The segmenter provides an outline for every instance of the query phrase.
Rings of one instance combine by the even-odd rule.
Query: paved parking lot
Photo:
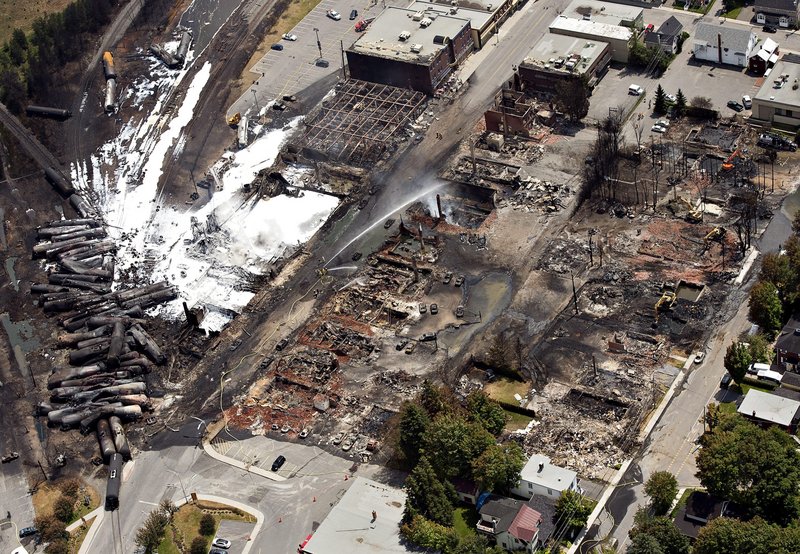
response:
[[[256,524],[242,521],[227,520],[223,519],[220,523],[216,536],[230,540],[233,545],[226,551],[230,554],[241,554],[247,544],[251,539],[251,534]]]
[[[355,24],[361,19],[375,16],[383,10],[383,4],[372,5],[368,0],[322,0],[310,13],[289,32],[299,38],[295,41],[280,40],[283,51],[269,50],[252,68],[253,85],[228,109],[228,116],[238,112],[244,114],[256,104],[261,108],[267,103],[286,94],[296,94],[324,77],[342,71],[342,45],[345,50],[361,35],[354,30]],[[329,62],[329,68],[319,67],[314,64],[320,58],[317,43],[318,32],[323,58]],[[337,21],[325,16],[328,9],[340,12],[341,19]],[[353,8],[359,15],[353,20],[348,19]]]

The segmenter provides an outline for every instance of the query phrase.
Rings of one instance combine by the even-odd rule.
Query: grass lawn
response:
[[[59,12],[65,8],[73,0],[31,0],[24,2],[17,0],[0,0],[0,44],[4,44],[11,36],[14,28],[19,28],[27,32],[31,30],[33,21],[38,17],[51,13]]]
[[[766,392],[770,392],[774,391],[775,387],[767,385],[760,384],[756,384],[748,381],[740,385],[736,384],[732,384],[729,389],[734,392],[742,395],[746,395],[749,390],[753,389],[762,391]]]
[[[479,516],[476,510],[472,507],[459,506],[454,511],[454,520],[453,527],[459,536],[468,536],[476,533],[475,527],[479,519]]]
[[[720,412],[727,414],[733,414],[737,413],[737,408],[735,402],[725,402],[719,404]]]
[[[484,391],[489,397],[498,401],[503,401],[512,404],[518,404],[518,402],[514,397],[515,392],[524,398],[530,390],[530,383],[523,381],[517,381],[504,377],[499,377],[494,381],[489,383],[484,387]]]
[[[43,483],[39,485],[32,498],[33,503],[36,515],[43,516],[52,514],[55,503],[62,494],[60,487],[66,480],[58,480],[56,481]],[[81,481],[81,486],[85,487],[85,493],[79,492],[75,499],[75,505],[72,519],[68,524],[78,520],[96,508],[100,505],[100,497],[98,492]],[[84,495],[88,495],[90,498],[89,506],[83,504]]]
[[[679,509],[684,506],[688,500],[689,496],[695,491],[695,489],[687,488],[683,493],[679,499],[677,503],[670,514],[670,518],[674,518]]]
[[[505,426],[505,430],[510,431],[514,431],[518,430],[523,429],[534,419],[530,417],[506,410],[505,412],[509,418]]]
[[[722,17],[733,19],[736,19],[740,13],[744,6],[737,6],[729,11],[722,14]]]

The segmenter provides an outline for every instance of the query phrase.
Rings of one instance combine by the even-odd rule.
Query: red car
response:
[[[654,24],[648,24],[645,29],[646,34],[647,33],[655,31],[654,30]]]
[[[311,538],[313,534],[309,534],[302,543],[299,544],[298,550],[298,554],[303,554],[304,552],[304,548]]]

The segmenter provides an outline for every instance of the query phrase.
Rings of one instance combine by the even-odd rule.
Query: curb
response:
[[[264,522],[264,517],[263,513],[256,509],[240,502],[228,498],[205,494],[195,493],[197,500],[206,500],[234,507],[246,512],[256,517],[256,523],[252,532],[241,554],[248,554],[253,544],[253,541],[260,531]],[[191,498],[184,497],[175,503],[176,507],[180,507],[191,502]]]
[[[217,452],[211,444],[211,442],[225,426],[224,420],[207,427],[207,432],[202,441],[203,449],[210,457],[228,465],[235,467],[256,475],[278,482],[282,482],[287,480],[287,478],[263,469],[245,464],[245,463]]]
[[[104,507],[102,505],[90,513],[83,517],[85,518],[93,513],[97,512],[95,519],[89,528],[78,552],[78,554],[89,554],[92,552],[89,547],[93,541],[103,519],[105,512]],[[70,527],[76,524],[73,523]]]

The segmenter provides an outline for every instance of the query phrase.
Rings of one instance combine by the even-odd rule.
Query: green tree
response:
[[[453,547],[457,540],[454,535],[452,529],[429,520],[419,515],[415,515],[410,522],[402,525],[400,531],[401,535],[410,542],[423,548],[444,552]]]
[[[135,541],[136,545],[144,547],[147,551],[155,551],[163,538],[164,537],[166,528],[169,523],[169,518],[161,510],[157,509],[150,512],[141,528],[138,529],[135,536]]]
[[[192,540],[189,552],[191,554],[206,554],[208,550],[207,539],[201,536],[197,536]]]
[[[451,485],[449,489],[444,483],[449,483],[439,478],[428,460],[423,457],[408,477],[405,484],[407,497],[404,517],[404,521],[413,521],[414,516],[419,515],[436,523],[448,526],[452,525],[453,517],[453,505],[451,499],[454,495]]]
[[[724,360],[724,366],[735,382],[739,384],[742,383],[746,375],[747,369],[752,362],[752,358],[748,346],[744,343],[738,342],[734,342],[727,348]]]
[[[16,27],[13,32],[12,37],[8,44],[11,61],[15,66],[21,66],[24,62],[28,47],[27,37],[23,31]]]
[[[424,443],[424,440],[430,424],[430,419],[426,411],[418,404],[411,402],[407,402],[401,407],[399,429],[399,447],[409,464],[413,466],[418,462],[420,455],[420,449]]]
[[[636,514],[635,520],[636,524],[629,534],[634,541],[638,535],[644,534],[654,538],[660,546],[664,554],[688,554],[690,550],[690,545],[688,539],[684,536],[681,533],[669,518],[661,516],[651,516],[642,509]]]
[[[70,550],[68,540],[65,538],[61,537],[49,543],[45,549],[45,554],[69,554]]]
[[[632,540],[629,547],[626,549],[627,554],[664,554],[664,551],[656,538],[646,533],[638,533]]]
[[[653,112],[657,115],[661,115],[667,112],[667,103],[666,94],[662,86],[659,84],[656,89],[654,99],[653,108]]]
[[[783,533],[780,528],[767,522],[760,518],[744,521],[722,517],[714,519],[701,529],[693,549],[694,554],[737,554],[746,552],[750,554],[772,554],[776,552],[796,552],[799,550],[780,550],[777,544],[780,540],[779,535]]]
[[[800,236],[800,210],[796,210],[792,221],[792,229],[794,233],[796,236]]]
[[[650,497],[652,507],[657,515],[662,515],[666,514],[677,494],[678,488],[677,480],[674,475],[667,471],[657,471],[651,475],[645,485],[645,494]]]
[[[56,501],[53,509],[53,513],[56,518],[65,523],[70,523],[72,520],[74,512],[74,500],[66,497],[62,494]]]
[[[687,105],[687,100],[684,94],[681,89],[678,89],[676,96],[676,100],[674,109],[676,116],[681,117],[685,114]]]
[[[753,362],[757,362],[770,364],[772,360],[773,354],[772,346],[764,334],[758,333],[747,338],[749,345],[749,351],[752,361]]]
[[[766,253],[763,259],[759,278],[763,281],[770,281],[779,291],[786,292],[797,280],[796,270],[792,267],[790,257],[777,253]]]
[[[783,430],[776,428],[762,429],[737,414],[723,418],[713,431],[703,435],[703,447],[697,455],[697,476],[711,494],[734,501],[751,515],[784,525],[792,521],[800,515],[800,455],[792,438]]]
[[[485,450],[495,443],[494,437],[477,423],[468,422],[458,415],[454,414],[441,414],[434,419],[425,438],[425,454],[436,469],[438,474],[445,479],[450,479],[457,476],[467,479],[472,479],[472,462],[478,458]]]
[[[485,393],[481,391],[476,391],[469,394],[466,400],[466,405],[469,420],[477,422],[485,429],[493,435],[498,436],[503,430],[508,419],[506,412],[497,402],[493,400]]]
[[[567,115],[572,122],[578,122],[588,115],[589,107],[589,92],[588,81],[583,77],[570,79],[558,82],[555,87],[556,95],[556,105],[559,111]]]
[[[556,502],[554,518],[556,522],[562,522],[566,521],[569,529],[569,534],[573,534],[582,528],[586,523],[596,504],[593,500],[583,497],[580,493],[570,490],[565,490]]]
[[[216,530],[216,522],[214,518],[211,514],[205,513],[201,518],[199,524],[199,533],[204,536],[210,536],[214,534]]]
[[[420,394],[420,403],[430,417],[434,417],[440,413],[450,411],[450,407],[447,400],[447,396],[442,388],[432,383],[426,379],[423,382]]]
[[[493,492],[506,492],[518,484],[521,470],[524,466],[526,460],[522,449],[515,443],[507,443],[500,445],[491,445],[476,459],[472,463],[473,475],[476,482],[482,490]]]
[[[772,334],[779,330],[782,326],[783,308],[775,285],[767,281],[759,281],[752,288],[750,292],[749,305],[749,315],[750,319],[761,327],[766,332]]]

